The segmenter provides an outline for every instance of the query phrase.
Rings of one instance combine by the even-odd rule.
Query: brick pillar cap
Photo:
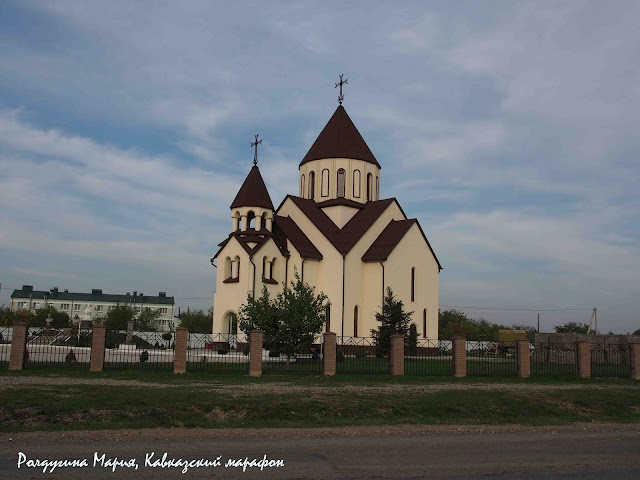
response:
[[[323,336],[334,336],[338,335],[334,332],[328,331],[329,332],[324,332]]]
[[[466,340],[466,338],[462,336],[456,336],[452,337],[452,340]]]
[[[516,343],[521,342],[529,342],[529,340],[527,339],[516,339],[515,341]]]
[[[182,331],[187,330],[187,331],[189,330],[185,327],[181,326],[176,328],[176,332],[178,331]]]
[[[400,334],[394,334],[390,336],[393,338],[397,338],[399,337],[404,338],[404,335]]]
[[[27,326],[27,323],[23,321],[17,321],[19,322],[14,322],[12,326],[23,326],[21,325]]]
[[[248,333],[264,333],[264,331],[259,329],[255,329],[253,330],[252,330]]]
[[[93,325],[93,328],[94,330],[98,328],[105,329],[106,329],[106,326],[104,324],[100,323],[97,323]]]

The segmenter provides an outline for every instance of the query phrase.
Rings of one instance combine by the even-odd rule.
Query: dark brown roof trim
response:
[[[294,221],[289,217],[277,216],[276,214],[274,221],[283,232],[286,237],[291,243],[303,258],[323,259],[323,256],[320,252]]]
[[[376,240],[372,244],[362,257],[362,261],[367,262],[386,261],[389,255],[405,235],[408,230],[416,221],[415,219],[408,219],[410,220],[391,221],[380,234]]]
[[[321,208],[335,206],[346,206],[361,209],[365,207],[365,204],[357,202],[356,201],[344,198],[335,198],[337,199],[332,199],[321,202],[316,203],[316,207],[317,206]]]

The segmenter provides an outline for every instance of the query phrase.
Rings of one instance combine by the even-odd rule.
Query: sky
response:
[[[592,308],[597,307],[600,330],[626,334],[640,328],[640,163],[640,39],[638,2],[562,1],[275,2],[71,1],[40,2],[0,1],[0,303],[8,303],[12,289],[27,283],[43,291],[55,286],[83,292],[100,287],[106,293],[167,291],[181,308],[209,308],[217,275],[209,260],[231,230],[230,204],[251,167],[254,154],[249,143],[257,132],[264,140],[259,153],[261,170],[275,206],[288,194],[297,194],[298,164],[336,108],[338,74],[347,77],[344,106],[381,165],[381,197],[396,197],[409,217],[418,219],[441,263],[440,308],[461,307],[470,317],[536,326],[539,311],[542,332],[568,321],[589,322]]]

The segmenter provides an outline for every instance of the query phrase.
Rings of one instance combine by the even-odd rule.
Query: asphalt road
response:
[[[320,479],[426,479],[453,478],[546,479],[640,479],[640,425],[589,424],[566,427],[409,427],[358,427],[339,429],[301,430],[188,430],[184,429],[128,431],[4,434],[0,435],[0,479],[75,479],[126,478],[149,479],[199,478]],[[220,455],[221,466],[193,468],[184,473],[177,467],[145,467],[145,455],[155,451],[154,461],[167,452],[169,458],[188,460],[203,458],[214,460]],[[20,451],[30,460],[87,459],[88,467],[58,468],[51,473],[42,473],[42,468],[16,467]],[[241,467],[224,467],[228,459],[263,459],[266,453],[268,459],[284,461],[284,467],[248,467],[244,473]],[[108,467],[93,466],[95,452],[108,458],[135,459],[139,468],[117,467],[115,473]]]

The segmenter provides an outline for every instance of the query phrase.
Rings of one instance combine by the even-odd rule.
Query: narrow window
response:
[[[360,170],[354,170],[353,177],[353,197],[356,198],[360,198],[361,184],[360,186],[361,180],[361,175]]]
[[[330,305],[327,305],[325,311],[326,329],[325,331],[329,332],[331,327],[330,322]]]
[[[379,178],[380,177],[376,176],[376,195],[375,199],[378,200],[380,199],[380,192],[379,194],[380,188]]]
[[[345,170],[341,168],[341,169],[338,170],[337,175],[337,197],[345,197]]]
[[[411,272],[411,302],[414,302],[415,300],[415,267],[412,267]]]
[[[329,170],[325,168],[322,172],[322,176],[321,197],[325,197],[329,196]]]
[[[372,174],[368,172],[367,177],[367,186],[366,197],[367,201],[371,201],[372,199]]]
[[[315,197],[315,171],[314,173],[313,171],[309,173],[309,185],[308,190],[309,194],[309,198],[313,200]]]
[[[272,280],[276,280],[277,273],[276,262],[276,258],[274,257],[270,263],[270,277]]]
[[[354,337],[358,337],[358,308],[356,305],[354,308]]]
[[[426,327],[427,315],[427,311],[425,308],[423,311],[423,338],[427,338],[426,333]]]
[[[303,174],[301,178],[301,182],[300,193],[301,198],[305,198],[305,175]]]
[[[250,229],[255,229],[255,222],[256,224],[255,218],[255,214],[253,211],[249,211],[247,215],[247,228]]]

